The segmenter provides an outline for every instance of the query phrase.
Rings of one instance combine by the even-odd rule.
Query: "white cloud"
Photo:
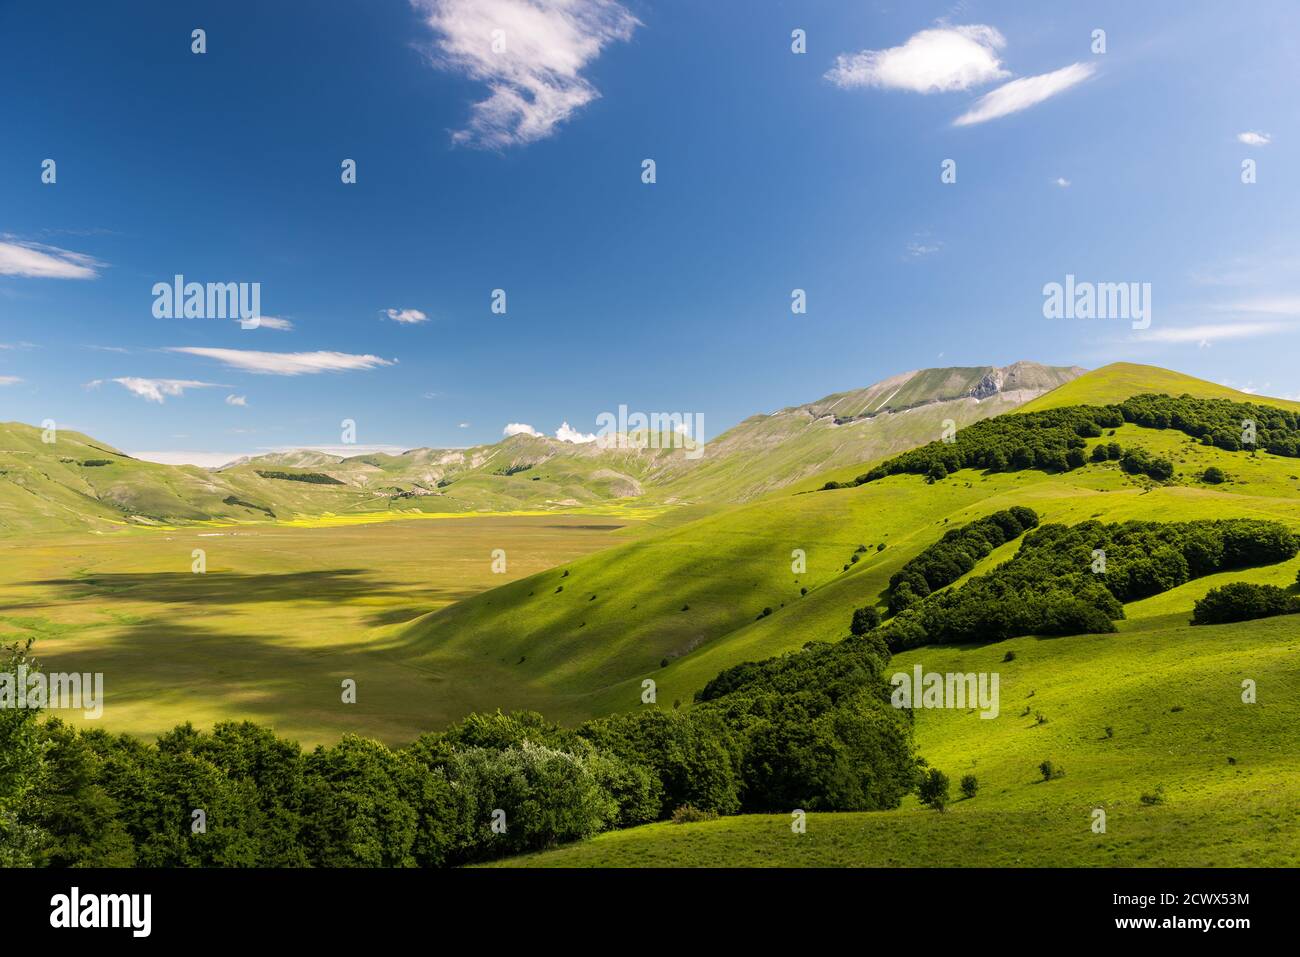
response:
[[[22,382],[22,378],[15,376],[10,376],[6,375],[4,376],[0,376],[0,386],[4,386],[13,385]]]
[[[97,270],[107,265],[89,256],[47,245],[16,241],[0,241],[0,274],[30,278],[93,279],[98,277]]]
[[[283,353],[217,348],[185,347],[169,347],[166,351],[182,353],[213,359],[235,368],[253,373],[291,376],[327,372],[366,370],[395,364],[395,360],[388,360],[372,355],[357,355],[328,351]]]
[[[536,430],[533,426],[523,423],[508,423],[503,430],[503,436],[508,437],[519,434],[525,434],[537,437],[542,437],[542,434]],[[463,423],[462,428],[468,424]]]
[[[1055,185],[1061,188],[1067,188],[1071,186],[1071,181],[1063,177],[1058,177],[1053,181]]]
[[[470,423],[466,422],[462,422],[458,424],[458,428],[465,429],[470,428]]]
[[[628,40],[640,22],[615,0],[410,0],[437,36],[434,60],[440,66],[487,84],[491,95],[473,105],[468,126],[452,133],[453,143],[490,148],[502,148],[544,139],[579,109],[599,97],[599,92],[580,74],[611,42]],[[494,50],[494,37],[504,44],[504,50]]]
[[[917,32],[901,46],[880,50],[866,50],[851,54],[841,54],[824,77],[841,88],[876,87],[926,93],[967,90],[1011,75],[1002,65],[997,52],[1006,44],[1001,32],[990,26],[970,25],[955,27],[938,27]]]
[[[560,441],[578,444],[583,444],[594,442],[597,437],[595,434],[585,434],[573,428],[566,421],[556,430],[555,437]]]
[[[1248,131],[1237,134],[1237,140],[1245,145],[1254,146],[1265,146],[1271,143],[1271,135],[1260,131]]]
[[[230,394],[225,399],[226,404],[233,406],[244,407],[248,406],[246,396]]]
[[[1204,348],[1214,341],[1263,337],[1285,331],[1291,327],[1284,323],[1247,321],[1241,322],[1200,324],[1192,326],[1155,328],[1143,331],[1138,336],[1141,340],[1168,343],[1181,343],[1196,342]]]
[[[424,312],[414,309],[396,309],[390,308],[385,310],[387,317],[391,320],[404,324],[414,324],[424,322],[428,318]]]
[[[1052,72],[1013,80],[980,97],[973,107],[954,121],[954,126],[968,126],[999,118],[1031,107],[1086,80],[1094,74],[1096,69],[1093,64],[1075,63]]]
[[[1213,308],[1222,311],[1279,315],[1300,317],[1300,297],[1284,297],[1260,298],[1240,301],[1224,305],[1218,305]]]
[[[294,327],[292,322],[284,318],[271,316],[258,316],[256,319],[256,325],[251,325],[246,328],[262,328],[280,331],[291,331]],[[236,320],[241,322],[242,326],[242,320]]]
[[[908,254],[914,258],[919,258],[930,255],[939,251],[942,247],[942,242],[938,241],[927,242],[921,241],[910,241],[906,247]]]
[[[121,385],[133,394],[150,401],[162,404],[167,396],[176,397],[182,396],[185,390],[214,387],[218,384],[191,380],[161,379],[153,379],[137,377],[120,377],[109,380]],[[87,384],[87,388],[96,388],[106,380],[94,380]]]

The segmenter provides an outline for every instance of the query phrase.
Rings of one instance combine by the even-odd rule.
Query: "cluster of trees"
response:
[[[1152,429],[1176,429],[1204,444],[1231,451],[1258,449],[1282,456],[1300,457],[1300,413],[1232,400],[1145,394],[1105,407],[1073,406],[1028,413],[1002,415],[966,426],[950,441],[935,441],[886,461],[848,483],[827,482],[823,489],[852,487],[897,474],[916,474],[937,481],[962,468],[978,468],[993,472],[1021,471],[1031,469],[1060,473],[1085,466],[1087,439],[1098,438],[1127,422]],[[1138,449],[1125,451],[1115,442],[1093,448],[1092,461],[1118,460],[1127,472],[1146,475],[1163,482],[1173,477],[1173,463]],[[1254,444],[1247,440],[1253,428]]]
[[[254,469],[255,473],[260,477],[267,479],[294,481],[316,484],[343,485],[342,481],[324,473],[308,472],[287,472],[275,470],[266,470]]]
[[[950,442],[936,441],[887,460],[849,483],[828,482],[823,488],[852,487],[897,474],[923,475],[936,480],[963,468],[977,468],[998,472],[1038,469],[1045,471],[1068,471],[1085,465],[1087,439],[1103,436],[1105,430],[1124,425],[1123,415],[1117,407],[1074,406],[1022,414],[1004,415],[982,420],[965,427]]]
[[[1178,523],[1132,522],[1109,524],[1091,521],[1072,526],[1049,524],[1027,533],[1015,558],[957,588],[929,595],[903,608],[877,632],[894,651],[931,643],[995,641],[1026,634],[1061,635],[1115,631],[1113,621],[1123,618],[1123,603],[1159,594],[1192,579],[1218,572],[1291,560],[1300,550],[1300,541],[1283,523],[1261,520],[1235,519]],[[905,583],[912,587],[913,578],[903,578],[890,588],[895,595]],[[931,547],[945,552],[950,548],[942,541]],[[926,568],[924,553],[913,561]],[[960,529],[953,541],[964,539]]]
[[[1300,412],[1223,399],[1205,399],[1184,395],[1176,398],[1164,395],[1144,394],[1126,400],[1118,406],[1126,421],[1149,428],[1177,430],[1199,440],[1202,444],[1230,451],[1256,449],[1287,457],[1300,457]],[[1254,444],[1244,441],[1245,423],[1252,423],[1254,431]]]
[[[1244,582],[1235,582],[1210,590],[1206,596],[1195,604],[1191,623],[1195,625],[1231,623],[1280,615],[1300,613],[1300,598],[1277,586],[1256,584]]]
[[[1119,443],[1113,441],[1108,443],[1100,443],[1093,448],[1090,458],[1095,463],[1117,461],[1125,472],[1131,474],[1144,474],[1158,481],[1167,481],[1174,476],[1174,465],[1169,459],[1153,455],[1143,448],[1124,449]]]
[[[717,677],[689,710],[645,708],[564,729],[534,713],[476,714],[400,749],[349,734],[336,744],[308,751],[254,723],[221,723],[208,734],[185,724],[149,743],[99,730],[80,730],[27,709],[0,709],[0,866],[444,866],[519,853],[617,828],[665,819],[684,806],[704,814],[805,810],[864,810],[895,807],[916,782],[909,713],[892,708],[882,670],[890,654],[879,637],[866,637],[732,669]],[[0,653],[0,671],[31,663],[24,649],[10,649],[8,664]]]
[[[887,593],[890,614],[897,614],[931,593],[956,581],[996,548],[1038,526],[1039,520],[1034,510],[1021,506],[1015,506],[946,532],[939,541],[926,548],[891,577]]]

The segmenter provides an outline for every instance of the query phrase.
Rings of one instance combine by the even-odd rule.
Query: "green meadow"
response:
[[[150,737],[180,724],[250,719],[309,745],[334,742],[350,731],[398,746],[474,712],[533,710],[566,724],[638,707],[691,708],[694,694],[724,668],[844,638],[854,608],[878,604],[892,574],[951,528],[1014,505],[1029,506],[1046,523],[1265,518],[1300,528],[1300,460],[1204,447],[1182,433],[1127,424],[1088,444],[1116,442],[1170,459],[1176,472],[1167,484],[1127,474],[1115,462],[1093,463],[1066,473],[958,471],[935,483],[909,474],[823,492],[822,483],[853,479],[867,464],[827,472],[744,504],[677,506],[631,498],[567,512],[415,516],[400,511],[309,514],[137,528],[104,518],[88,531],[11,535],[0,552],[0,638],[34,638],[34,651],[49,671],[103,671],[108,701],[100,727]],[[765,865],[1300,865],[1300,619],[1293,615],[1233,625],[1190,627],[1191,606],[1213,586],[1243,580],[1294,589],[1300,561],[1198,579],[1128,607],[1117,634],[1022,638],[976,647],[930,646],[894,656],[896,671],[998,672],[1001,714],[917,709],[917,752],[953,782],[973,773],[980,791],[937,814],[910,797],[892,812],[809,815],[806,833],[796,835],[783,815],[647,825],[508,862],[528,866]],[[1164,392],[1251,398],[1162,370],[1117,366],[1079,377],[1037,401],[1038,406],[1121,400],[1154,375]],[[1013,555],[1019,543],[1007,543],[968,573],[977,576]],[[342,703],[341,684],[357,681],[357,704]],[[1210,486],[1201,477],[1213,465],[1228,481]],[[1045,781],[1038,767],[1046,760],[1065,773]],[[657,701],[642,703],[645,679],[654,679]],[[204,550],[207,570],[195,574],[193,550]],[[1256,687],[1256,703],[1241,700],[1247,679]],[[1105,833],[1093,830],[1097,810],[1106,813]],[[492,567],[497,549],[505,551],[505,570]]]
[[[125,530],[108,534],[48,535],[10,543],[0,551],[0,640],[35,637],[34,651],[48,670],[104,672],[107,707],[97,726],[149,737],[189,720],[202,728],[221,720],[253,719],[308,744],[334,741],[348,731],[400,744],[501,697],[546,704],[500,662],[470,662],[457,672],[423,666],[400,653],[392,636],[407,621],[518,576],[606,547],[634,533],[636,522],[587,515],[458,518],[295,526],[257,525]],[[341,704],[341,681],[357,680],[357,704]],[[206,553],[206,573],[192,572],[194,548]],[[492,571],[495,549],[505,551],[505,572]]]

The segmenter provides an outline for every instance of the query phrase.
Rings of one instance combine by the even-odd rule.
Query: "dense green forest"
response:
[[[1123,604],[1170,590],[1194,578],[1224,571],[1288,561],[1300,551],[1300,542],[1286,526],[1274,521],[1242,519],[1169,523],[1135,521],[1111,524],[1091,521],[1071,526],[1048,524],[1026,534],[1014,558],[954,589],[944,590],[1007,539],[1016,527],[1033,528],[1038,518],[1031,510],[1017,507],[950,531],[893,575],[887,594],[893,616],[881,631],[892,651],[933,643],[990,642],[1027,634],[1060,635],[1114,632],[1114,621],[1123,618]]]
[[[997,472],[1037,469],[1050,472],[1064,472],[1085,466],[1087,441],[1127,423],[1155,429],[1175,429],[1207,445],[1230,451],[1263,451],[1286,457],[1300,457],[1300,415],[1289,410],[1227,400],[1145,394],[1106,407],[1072,406],[982,420],[965,427],[949,441],[936,441],[889,459],[849,483],[829,482],[822,489],[834,489],[864,484],[895,474],[918,474],[937,481],[962,468],[976,468]],[[1107,444],[1107,458],[1120,459],[1125,471],[1145,473],[1160,481],[1173,477],[1172,463],[1138,450],[1123,451],[1116,443]]]
[[[665,818],[684,808],[706,814],[783,810],[865,810],[895,807],[916,784],[910,713],[892,708],[881,670],[889,657],[883,642],[875,636],[753,667],[755,676],[687,711],[647,708],[564,729],[534,713],[474,714],[443,732],[427,734],[400,750],[355,735],[309,752],[254,723],[219,723],[209,734],[184,724],[150,744],[126,735],[80,730],[28,708],[0,710],[0,864],[7,866],[444,866],[503,856]],[[9,648],[6,671],[37,667],[24,646]]]

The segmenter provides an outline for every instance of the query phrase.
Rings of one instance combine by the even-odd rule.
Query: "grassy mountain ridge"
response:
[[[0,532],[87,528],[103,531],[122,526],[281,521],[304,516],[398,517],[403,515],[598,509],[650,509],[695,504],[717,506],[746,501],[833,466],[886,455],[927,441],[947,418],[962,424],[1007,411],[1081,372],[1024,362],[1002,369],[990,367],[921,370],[893,377],[870,387],[746,420],[707,443],[703,455],[691,458],[683,448],[607,448],[524,434],[468,449],[413,449],[398,455],[372,453],[348,457],[312,450],[294,450],[241,459],[215,470],[143,462],[78,433],[60,431],[54,444],[41,442],[41,430],[18,423],[0,424]]]

